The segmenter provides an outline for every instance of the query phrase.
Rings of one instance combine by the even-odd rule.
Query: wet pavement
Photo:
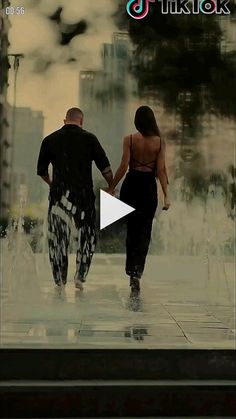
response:
[[[131,296],[129,286],[129,281],[124,272],[124,255],[112,255],[96,254],[83,292],[75,290],[73,282],[74,256],[70,257],[70,269],[65,293],[60,295],[56,291],[53,284],[47,256],[39,255],[34,256],[37,270],[37,277],[25,279],[19,275],[18,280],[10,288],[6,280],[3,284],[1,307],[2,314],[1,327],[1,347],[103,348],[219,348],[230,349],[235,348],[235,303],[233,299],[235,294],[234,264],[232,259],[227,259],[223,263],[213,258],[206,260],[200,257],[149,256],[145,274],[142,279],[140,296]]]

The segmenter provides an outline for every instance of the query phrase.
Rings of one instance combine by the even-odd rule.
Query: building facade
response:
[[[85,114],[85,128],[95,133],[105,148],[113,165],[117,165],[119,161],[121,152],[121,142],[124,135],[127,134],[126,130],[128,114],[128,102],[127,97],[129,94],[129,69],[131,49],[127,32],[118,32],[113,34],[112,43],[103,43],[101,51],[102,65],[99,71],[80,71],[80,88],[79,103]]]
[[[44,119],[42,111],[34,111],[30,108],[26,107],[16,107],[14,115],[15,115],[14,128],[14,149],[12,166],[13,164],[13,172],[11,190],[12,202],[13,206],[17,204],[20,187],[23,184],[27,186],[28,194],[28,200],[29,204],[39,203],[41,201],[43,192],[42,187],[42,183],[36,173],[37,161],[41,143],[43,138],[44,124]],[[9,115],[12,115],[13,108],[10,108]]]
[[[8,76],[9,65],[8,56],[8,51],[9,43],[8,39],[9,21],[7,16],[4,12],[4,10],[9,4],[9,0],[1,0],[0,3],[0,219],[7,219],[9,214],[10,202],[10,183],[11,159],[9,125],[9,121],[7,113],[7,98]]]

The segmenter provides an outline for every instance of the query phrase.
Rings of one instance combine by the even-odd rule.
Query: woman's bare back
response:
[[[157,156],[160,150],[161,144],[160,137],[156,136],[152,136],[144,137],[139,133],[135,133],[130,136],[130,160],[129,165],[130,169],[134,169],[140,171],[148,172],[152,172],[156,170]]]

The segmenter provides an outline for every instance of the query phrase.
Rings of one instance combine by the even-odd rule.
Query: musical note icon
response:
[[[127,11],[127,12],[132,18],[137,19],[142,19],[147,16],[147,15],[149,11],[149,3],[153,2],[154,4],[155,0],[129,0],[126,7]]]

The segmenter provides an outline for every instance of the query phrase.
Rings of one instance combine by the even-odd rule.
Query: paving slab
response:
[[[226,261],[224,271],[228,278],[222,277],[220,286],[218,278],[210,277],[205,262],[201,257],[158,256],[149,255],[146,271],[141,283],[141,295],[135,298],[130,294],[129,281],[124,272],[125,255],[114,255],[96,254],[83,293],[76,291],[73,284],[73,272],[75,268],[75,257],[71,254],[67,287],[64,294],[59,296],[55,291],[47,256],[40,254],[32,256],[37,274],[34,278],[24,277],[17,284],[17,278],[21,274],[20,269],[13,275],[6,271],[2,282],[1,305],[1,347],[20,347],[117,348],[133,348],[137,347],[152,348],[235,348],[235,303],[232,292],[228,296],[226,289],[235,290],[235,272],[233,259]]]

